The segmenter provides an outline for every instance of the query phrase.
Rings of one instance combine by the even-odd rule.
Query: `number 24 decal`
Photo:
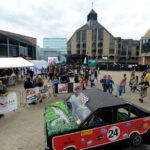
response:
[[[120,129],[116,126],[114,126],[110,128],[107,133],[107,138],[112,141],[113,141],[119,138],[120,133]]]

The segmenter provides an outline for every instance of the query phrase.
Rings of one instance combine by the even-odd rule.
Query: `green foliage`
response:
[[[45,105],[45,116],[44,114],[45,121],[47,125],[48,134],[49,136],[58,134],[62,133],[66,133],[64,132],[69,131],[73,129],[77,128],[77,125],[74,119],[68,109],[64,102],[52,102],[54,103],[49,103]],[[67,122],[62,118],[60,117],[62,116],[57,115],[52,108],[57,108],[57,109],[62,111],[67,119],[69,121]],[[55,121],[56,121],[54,126],[53,124],[52,126],[52,122]]]

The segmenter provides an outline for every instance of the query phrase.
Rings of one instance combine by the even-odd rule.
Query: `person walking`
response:
[[[98,84],[98,74],[96,68],[94,72],[95,78]]]
[[[109,75],[108,74],[108,78],[106,82],[107,82],[107,84],[108,90],[107,88],[108,92],[108,93],[112,93],[113,91],[113,87],[114,81],[113,81],[111,76]]]
[[[127,79],[126,74],[124,74],[122,82],[123,86],[122,87],[122,93],[126,93],[126,81]]]
[[[146,78],[144,78],[144,82],[143,80],[140,84],[139,82],[140,88],[140,96],[139,100],[142,104],[143,102],[143,97],[144,99],[147,95],[147,90],[150,85],[148,81],[147,82]]]
[[[108,90],[107,85],[107,75],[104,75],[102,79],[100,81],[101,85],[102,83],[103,92],[107,92],[107,88]]]
[[[140,91],[137,87],[138,85],[138,76],[135,76],[135,78],[133,84],[132,92],[135,93],[135,91],[141,92]]]
[[[133,85],[135,78],[135,72],[132,72],[131,74],[129,84],[131,92],[132,91]]]
[[[94,72],[91,72],[90,80],[91,84],[91,87],[95,86],[94,82],[95,78]]]

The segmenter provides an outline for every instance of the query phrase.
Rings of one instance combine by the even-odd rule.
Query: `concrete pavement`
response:
[[[28,106],[25,102],[25,98],[23,86],[23,82],[19,82],[17,86],[8,88],[10,91],[14,91],[14,90],[18,92],[19,102],[18,101],[19,107],[16,111],[10,113],[6,113],[4,117],[0,119],[0,150],[44,150],[44,125],[43,121],[44,105],[47,101],[46,99],[43,103],[40,103],[36,105],[32,105]],[[144,103],[140,103],[138,99],[139,98],[139,94],[138,92],[134,93],[131,93],[127,84],[127,93],[123,95],[123,98],[128,100],[131,102],[141,106],[149,110],[150,110],[150,87],[148,90],[148,97],[145,98]],[[107,74],[106,75],[110,74],[116,83],[122,79],[124,72],[110,72],[102,71],[99,75],[99,80],[103,75]],[[56,96],[58,97],[50,97],[49,101],[66,99],[64,98],[68,96],[65,94],[61,95]],[[146,146],[142,146],[139,150],[149,150],[150,148],[150,147]],[[126,72],[127,74],[127,78],[129,81],[129,78],[130,72]],[[101,86],[99,83],[95,85],[99,88],[101,88]],[[140,73],[135,73],[140,76],[142,74]],[[133,148],[126,148],[131,150]],[[114,90],[114,94],[116,94],[115,91],[117,90]]]

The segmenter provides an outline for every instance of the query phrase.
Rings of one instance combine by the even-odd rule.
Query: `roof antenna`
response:
[[[94,4],[92,0],[92,10],[93,8],[93,4]]]

